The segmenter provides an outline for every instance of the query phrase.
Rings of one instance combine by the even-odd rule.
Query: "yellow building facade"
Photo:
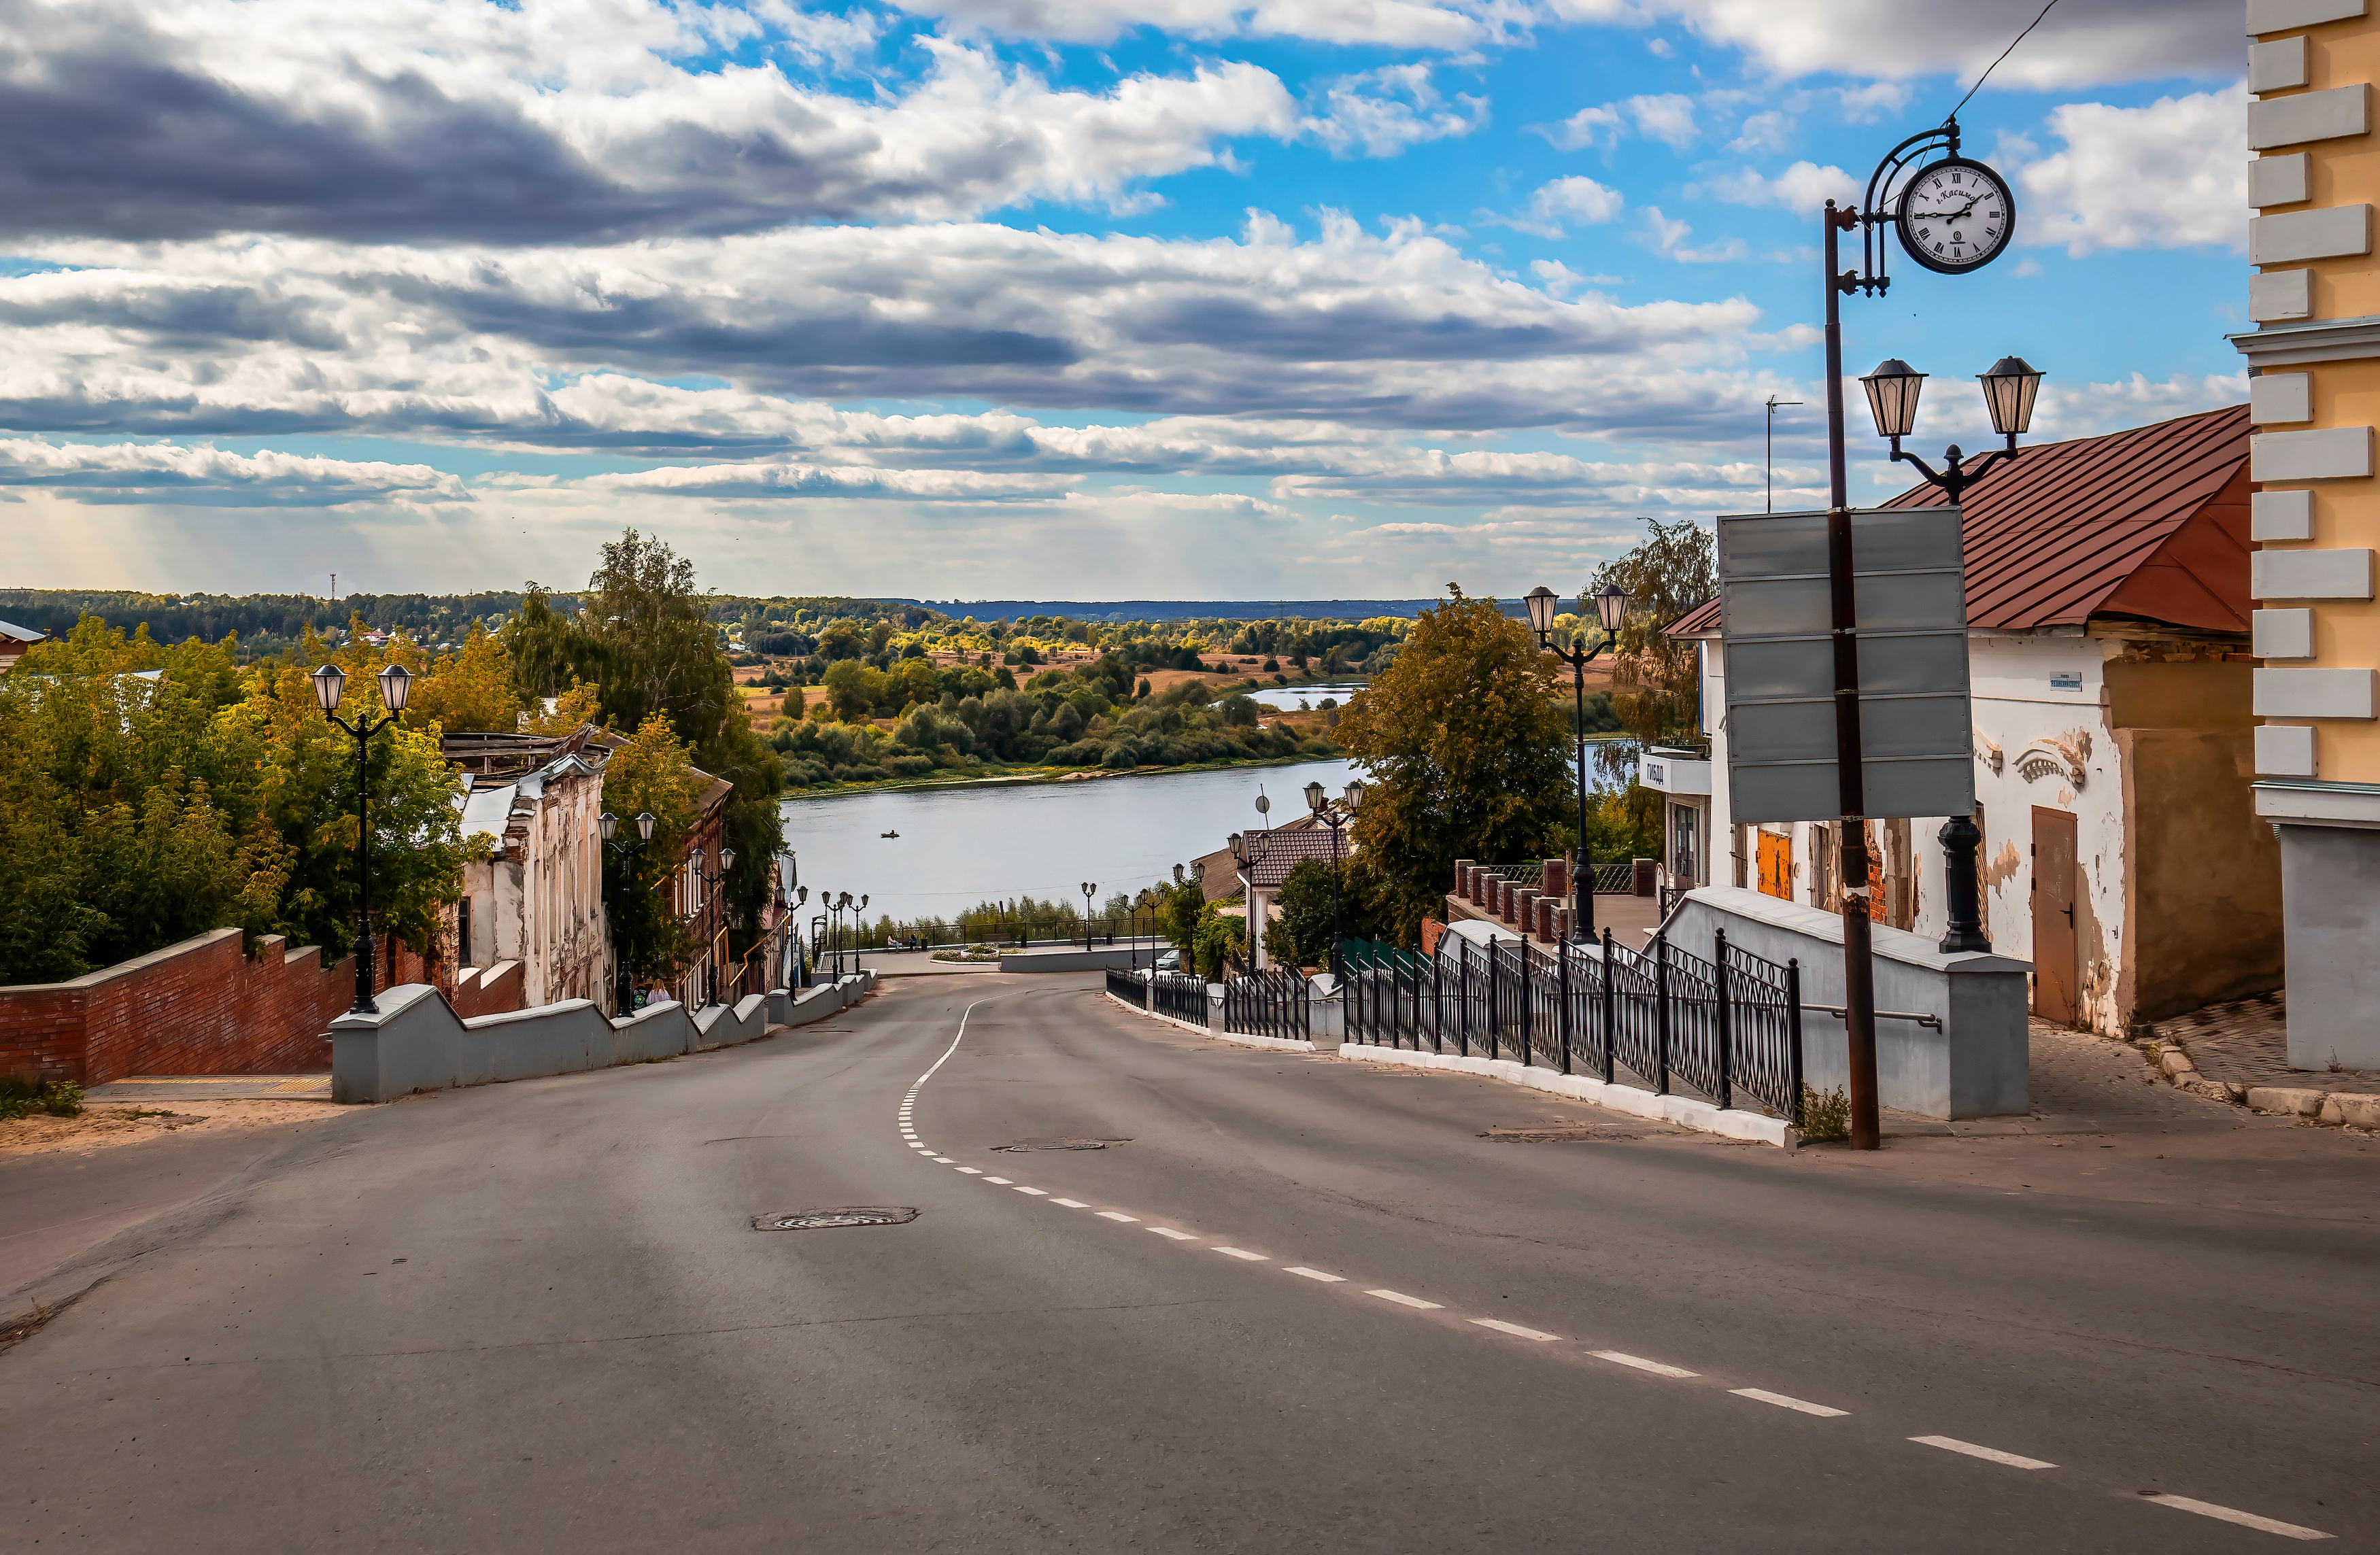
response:
[[[2251,382],[2254,630],[2256,809],[2281,840],[2290,1062],[2294,1068],[2380,1067],[2380,602],[2375,602],[2375,551],[2380,551],[2380,482],[2374,482],[2375,427],[2380,427],[2380,264],[2374,264],[2374,205],[2380,205],[2380,139],[2374,136],[2380,33],[2365,0],[2247,0],[2251,235],[2250,317],[2256,327],[2231,338],[2250,364]]]

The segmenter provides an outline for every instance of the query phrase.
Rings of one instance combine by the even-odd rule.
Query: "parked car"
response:
[[[1177,949],[1169,949],[1161,954],[1155,962],[1156,969],[1161,972],[1177,972],[1182,970],[1181,952]]]

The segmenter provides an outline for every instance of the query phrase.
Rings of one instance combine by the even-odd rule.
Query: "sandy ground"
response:
[[[42,1115],[0,1123],[0,1158],[27,1155],[87,1154],[197,1129],[211,1134],[269,1127],[300,1128],[333,1120],[349,1110],[319,1100],[238,1099],[235,1100],[178,1100],[172,1103],[89,1104],[79,1117],[64,1118]]]

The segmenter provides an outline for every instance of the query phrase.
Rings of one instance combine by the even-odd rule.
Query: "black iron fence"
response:
[[[1716,960],[1705,960],[1658,937],[1640,954],[1617,943],[1607,930],[1600,942],[1542,948],[1500,940],[1483,947],[1457,935],[1439,956],[1425,958],[1372,942],[1343,942],[1345,1040],[1375,1045],[1511,1060],[1614,1080],[1622,1068],[1663,1095],[1682,1085],[1726,1108],[1745,1099],[1799,1124],[1803,1085],[1798,961],[1779,966],[1728,943],[1723,930],[1716,937]]]
[[[1222,1014],[1223,1029],[1229,1033],[1295,1039],[1309,1039],[1311,990],[1307,978],[1292,968],[1268,968],[1225,982]]]
[[[1203,978],[1190,974],[1160,972],[1155,974],[1154,1006],[1157,1013],[1203,1027],[1208,1023],[1207,984]]]
[[[1148,980],[1141,973],[1130,969],[1111,967],[1106,970],[1106,990],[1109,994],[1136,1007],[1147,1008]]]

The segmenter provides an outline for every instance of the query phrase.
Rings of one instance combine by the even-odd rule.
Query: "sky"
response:
[[[1761,509],[1771,397],[1778,508],[1824,502],[1819,207],[1858,198],[1879,156],[1942,118],[2039,9],[2038,0],[936,0],[819,6],[609,0],[0,0],[0,586],[322,593],[581,585],[601,542],[631,526],[668,541],[727,593],[1048,599],[1378,597],[1576,588],[1657,520]],[[1889,294],[1844,303],[1849,373],[1897,356],[1930,374],[1914,448],[1990,440],[1975,373],[2014,353],[2046,373],[2034,438],[2084,435],[2245,400],[2245,377],[2224,333],[2245,327],[2244,51],[2239,0],[2061,0],[1960,114],[1964,150],[2008,175],[2019,200],[2015,246],[1975,275],[1936,277],[1896,255]],[[1851,386],[1853,501],[1900,490]]]

